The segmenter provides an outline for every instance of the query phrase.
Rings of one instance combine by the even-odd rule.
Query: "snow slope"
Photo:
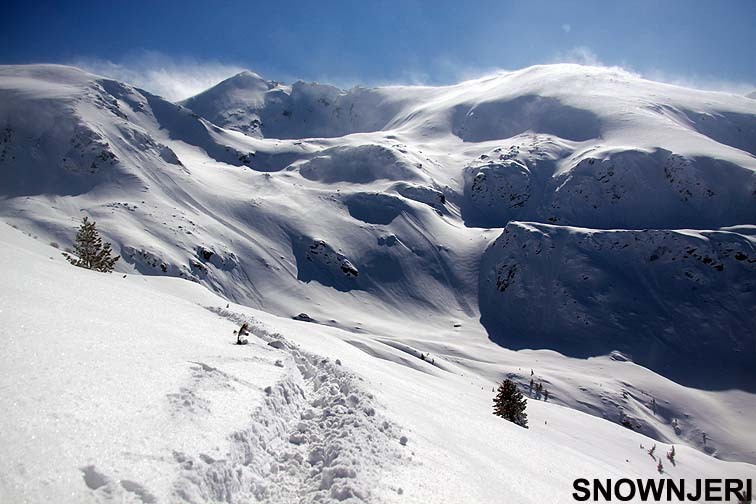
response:
[[[491,381],[475,376],[448,359],[440,357],[433,363],[409,358],[401,348],[386,346],[376,353],[361,351],[355,343],[373,345],[371,338],[334,328],[286,319],[232,304],[185,280],[90,272],[68,265],[57,250],[1,224],[0,239],[4,253],[0,278],[0,339],[2,343],[0,391],[0,446],[0,499],[4,502],[393,502],[493,502],[505,495],[510,502],[572,502],[572,480],[579,477],[688,479],[706,477],[755,478],[753,465],[722,461],[677,444],[675,466],[664,459],[665,473],[661,477],[647,451],[656,444],[655,456],[663,457],[670,447],[609,422],[558,405],[531,399],[528,408],[530,428],[526,430],[490,415]],[[252,322],[253,333],[248,346],[234,346],[232,331],[242,321]]]
[[[100,274],[68,266],[56,249],[42,245],[2,224],[2,245],[7,255],[2,274],[2,408],[4,412],[0,432],[4,455],[0,472],[0,499],[4,502],[145,502],[176,501],[197,502],[254,499],[267,502],[289,502],[355,495],[367,496],[382,468],[402,458],[396,426],[375,413],[372,396],[349,371],[320,356],[299,349],[279,336],[258,331],[248,346],[233,345],[236,322],[219,316],[222,301],[195,284],[168,278],[156,290],[146,277]],[[216,306],[210,307],[183,300],[182,295],[200,298]]]
[[[281,85],[246,72],[178,105],[131,86],[66,66],[0,66],[0,217],[60,248],[69,247],[81,215],[90,215],[123,258],[118,267],[122,273],[177,277],[201,284],[226,299],[286,318],[305,312],[315,321],[311,331],[331,331],[360,354],[425,370],[419,354],[431,352],[439,366],[451,366],[487,387],[510,373],[526,385],[531,367],[549,388],[556,403],[617,423],[629,417],[637,431],[661,441],[685,444],[725,460],[756,462],[756,444],[748,425],[756,410],[754,259],[756,102],[745,97],[683,88],[644,80],[620,70],[572,65],[539,66],[444,87],[391,87],[345,91],[318,84]]]

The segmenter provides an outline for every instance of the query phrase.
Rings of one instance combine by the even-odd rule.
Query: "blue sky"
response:
[[[538,63],[573,61],[622,66],[652,78],[709,87],[746,89],[756,84],[756,0],[554,1],[341,1],[233,2],[158,1],[94,2],[72,0],[53,2],[5,2],[0,23],[0,63],[58,62],[73,63],[145,86],[165,87],[164,94],[184,95],[239,69],[248,68],[268,78],[286,81],[295,79],[316,80],[341,85],[395,83],[446,84],[499,69],[515,69]]]

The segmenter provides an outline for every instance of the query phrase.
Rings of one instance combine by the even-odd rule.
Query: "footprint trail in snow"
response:
[[[399,443],[403,438],[396,425],[383,419],[376,412],[373,396],[360,385],[361,379],[345,369],[340,363],[302,350],[276,333],[272,334],[255,320],[224,309],[207,308],[219,315],[238,323],[248,322],[253,329],[250,344],[257,338],[282,352],[282,365],[290,370],[281,381],[265,389],[266,397],[263,405],[253,412],[248,427],[230,435],[229,457],[223,460],[216,460],[206,455],[196,456],[177,452],[173,455],[181,467],[181,475],[174,487],[175,496],[182,501],[193,502],[217,501],[228,502],[258,501],[275,503],[348,501],[353,502],[371,502],[371,490],[382,484],[382,475],[393,466],[408,462],[412,454]]]

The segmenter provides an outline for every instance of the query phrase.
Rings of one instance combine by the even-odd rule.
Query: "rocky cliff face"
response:
[[[756,319],[756,308],[742,304],[754,296],[756,285],[756,228],[752,226],[707,232],[655,230],[604,231],[516,222],[508,225],[484,254],[481,270],[480,299],[482,320],[495,339],[510,348],[551,348],[567,355],[582,357],[607,354],[616,349],[636,362],[682,382],[697,386],[725,388],[738,381],[755,383],[751,362],[756,342],[752,328]]]

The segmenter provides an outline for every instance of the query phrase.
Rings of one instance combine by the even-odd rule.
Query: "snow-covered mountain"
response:
[[[374,132],[385,128],[405,106],[411,105],[417,93],[411,92],[406,96],[379,89],[354,88],[346,92],[333,86],[299,81],[289,86],[273,81],[266,81],[256,74],[246,70],[197,95],[180,103],[219,126],[242,132],[251,136],[286,139],[312,137],[338,137],[357,132]]]
[[[660,441],[693,446],[724,459],[756,462],[756,444],[747,427],[756,409],[756,102],[744,96],[695,90],[648,81],[616,69],[570,65],[539,66],[444,87],[338,88],[301,82],[287,86],[245,71],[178,105],[123,83],[60,65],[0,66],[0,217],[44,241],[69,247],[81,216],[90,215],[120,255],[119,272],[178,277],[203,285],[228,300],[288,319],[304,311],[323,330],[375,359],[428,374],[420,353],[434,356],[433,373],[462,374],[487,387],[507,375],[527,385],[532,367],[552,391],[553,402],[617,422],[629,418],[635,429]]]

